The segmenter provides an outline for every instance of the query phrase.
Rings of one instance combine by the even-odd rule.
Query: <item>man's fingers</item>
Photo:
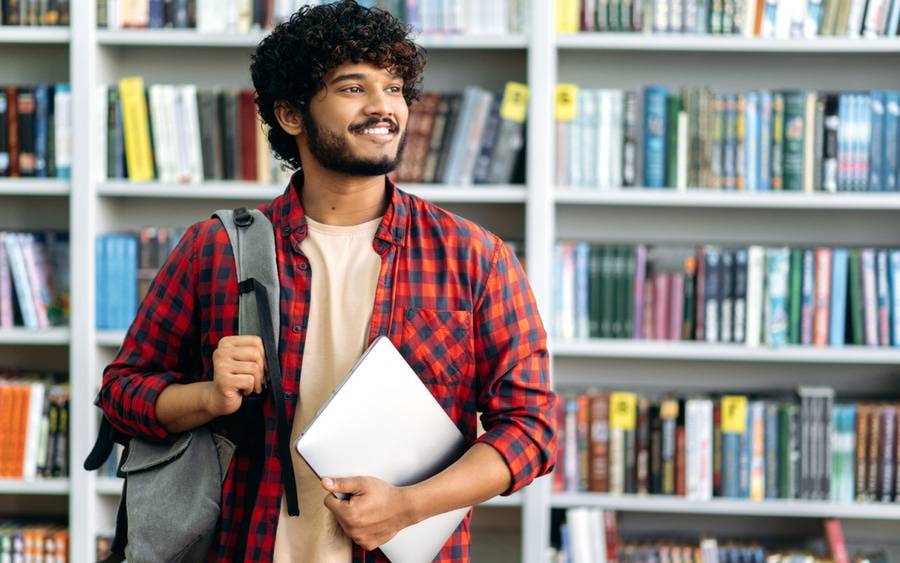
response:
[[[233,335],[224,337],[219,341],[217,347],[222,348],[249,347],[258,347],[262,351],[262,341],[259,336],[251,335]]]
[[[332,492],[339,493],[345,493],[353,495],[362,493],[364,488],[364,479],[357,477],[346,477],[342,478],[326,478],[322,480],[323,487]]]

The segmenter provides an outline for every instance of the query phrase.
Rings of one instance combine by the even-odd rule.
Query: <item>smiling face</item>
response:
[[[356,176],[371,176],[382,175],[394,169],[399,163],[405,146],[408,109],[403,93],[403,79],[386,70],[371,64],[347,62],[337,67],[325,75],[324,88],[309,101],[309,112],[303,112],[303,132],[301,136],[311,154],[322,166],[331,170]]]

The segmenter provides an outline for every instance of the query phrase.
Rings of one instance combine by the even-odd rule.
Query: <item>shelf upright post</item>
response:
[[[555,209],[553,199],[553,161],[554,125],[552,109],[557,71],[557,57],[555,43],[555,3],[544,0],[531,0],[528,7],[531,29],[528,38],[528,59],[527,76],[529,91],[526,168],[528,191],[526,206],[526,251],[528,275],[547,330],[551,326],[552,266]],[[526,563],[543,563],[549,541],[550,527],[550,512],[549,508],[551,477],[547,476],[537,480],[524,490],[522,514],[522,560]],[[552,357],[550,372],[552,385]]]
[[[69,434],[70,446],[69,453],[70,481],[69,510],[70,560],[77,563],[95,560],[95,538],[97,530],[97,505],[95,475],[83,470],[82,463],[92,447],[97,429],[97,414],[93,403],[95,391],[96,355],[94,324],[94,255],[93,232],[96,215],[94,166],[92,120],[92,94],[97,75],[96,0],[72,0],[70,7],[69,79],[72,95],[72,167],[69,209],[71,289],[69,368],[71,388],[71,408]]]

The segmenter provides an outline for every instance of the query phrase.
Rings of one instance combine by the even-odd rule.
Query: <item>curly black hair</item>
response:
[[[360,6],[353,0],[342,0],[336,3],[314,7],[304,6],[262,40],[251,58],[251,76],[256,92],[255,100],[260,116],[269,127],[268,138],[275,155],[293,169],[300,168],[300,157],[294,138],[281,129],[275,115],[275,100],[286,100],[308,120],[310,115],[308,103],[324,86],[324,77],[330,71],[347,62],[368,62],[391,71],[404,79],[403,94],[408,105],[419,97],[421,78],[426,59],[425,50],[410,39],[411,29],[385,10]]]

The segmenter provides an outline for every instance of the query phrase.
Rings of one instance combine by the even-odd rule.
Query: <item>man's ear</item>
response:
[[[302,132],[302,119],[299,111],[291,104],[285,100],[276,100],[274,106],[274,112],[277,120],[282,129],[288,134],[294,136]]]

